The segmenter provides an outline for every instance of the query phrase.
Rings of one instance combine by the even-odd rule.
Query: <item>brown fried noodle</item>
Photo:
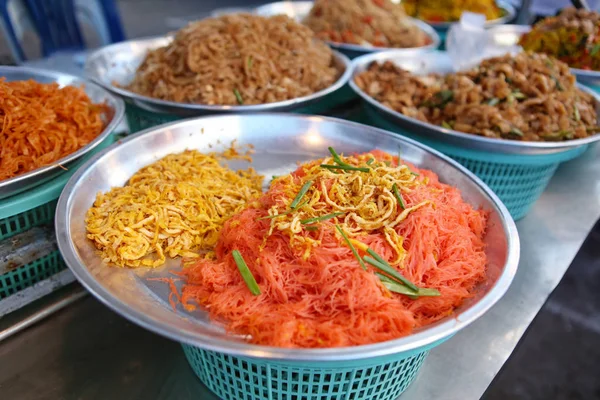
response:
[[[179,31],[170,45],[151,51],[138,69],[134,79],[125,89],[150,97],[176,102],[215,105],[263,104],[292,99],[308,95],[331,86],[341,73],[335,66],[332,51],[323,43],[315,38],[311,30],[285,16],[278,16],[267,18],[246,14],[236,14],[194,22]]]
[[[473,69],[443,76],[436,75],[418,76],[404,70],[390,62],[382,64],[372,63],[368,69],[355,78],[356,84],[369,95],[387,107],[413,118],[459,131],[494,138],[534,141],[558,141],[588,137],[598,131],[594,97],[577,88],[575,80],[567,65],[542,54],[522,53],[516,56],[506,56],[488,59]]]

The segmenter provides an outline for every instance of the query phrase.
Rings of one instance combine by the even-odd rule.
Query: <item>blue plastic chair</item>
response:
[[[47,57],[57,52],[70,52],[84,50],[86,46],[82,33],[80,24],[82,20],[94,28],[102,44],[108,44],[121,41],[125,39],[121,22],[117,9],[113,0],[0,0],[0,14],[4,35],[8,40],[10,47],[17,64],[26,60],[26,56],[21,45],[21,41],[24,31],[33,30],[40,38],[42,57]]]

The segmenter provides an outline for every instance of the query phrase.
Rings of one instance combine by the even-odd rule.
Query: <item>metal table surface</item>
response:
[[[0,390],[2,398],[27,399],[217,399],[195,377],[186,363],[181,350],[177,344],[143,330],[121,318],[92,298],[88,297],[14,336],[0,343]],[[432,351],[417,379],[403,396],[402,400],[437,398],[450,400],[479,399],[508,357],[552,290],[556,287],[600,213],[600,146],[596,146],[578,159],[562,165],[547,190],[529,215],[517,224],[522,242],[522,257],[518,274],[507,295],[479,321]],[[11,321],[0,321],[2,325]]]

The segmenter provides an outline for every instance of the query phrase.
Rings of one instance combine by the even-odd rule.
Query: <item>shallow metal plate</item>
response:
[[[388,132],[346,121],[323,117],[265,113],[250,115],[221,115],[172,123],[138,133],[96,155],[73,176],[66,186],[59,201],[55,220],[58,244],[65,261],[79,280],[90,292],[115,311],[145,328],[175,340],[215,351],[263,358],[297,360],[349,360],[391,354],[423,347],[459,331],[481,316],[502,297],[515,275],[519,257],[519,240],[515,225],[508,212],[491,190],[467,170],[448,158],[416,142]],[[465,200],[490,212],[487,236],[488,276],[477,294],[449,317],[403,338],[378,344],[345,348],[300,350],[251,345],[234,336],[226,335],[221,327],[211,323],[203,311],[188,312],[178,309],[175,313],[168,301],[169,285],[147,279],[168,276],[169,272],[180,268],[179,260],[172,260],[164,267],[156,269],[126,269],[110,267],[103,263],[86,236],[84,219],[98,192],[124,185],[137,170],[171,153],[192,149],[209,152],[225,148],[233,140],[242,145],[252,144],[255,148],[253,167],[268,178],[295,170],[298,162],[311,160],[328,155],[327,147],[332,146],[344,154],[369,151],[376,148],[395,153],[401,145],[404,158],[420,167],[431,169],[439,174],[441,180],[460,189]],[[246,167],[246,162],[230,163],[233,168]]]
[[[499,18],[491,20],[487,20],[485,24],[487,26],[493,26],[505,24],[512,21],[516,15],[516,10],[510,3],[503,1],[497,1],[496,3],[505,13],[505,15]],[[436,29],[442,31],[448,30],[451,26],[458,22],[440,22],[424,21]]]
[[[410,20],[431,38],[432,43],[426,46],[415,48],[408,48],[404,49],[369,46],[351,44],[339,43],[328,41],[327,42],[331,47],[347,54],[353,55],[359,55],[388,50],[402,51],[406,54],[418,54],[437,49],[441,42],[439,35],[429,24],[417,19],[406,17]],[[300,22],[304,20],[309,13],[313,5],[313,1],[281,1],[267,4],[259,7],[254,10],[256,14],[264,16],[270,16],[282,14],[286,15]]]
[[[31,79],[41,83],[57,83],[61,86],[83,86],[86,93],[94,103],[105,103],[112,109],[112,114],[106,116],[106,127],[97,137],[85,146],[50,165],[7,179],[0,181],[0,199],[11,196],[36,186],[65,171],[62,167],[67,167],[75,160],[82,156],[102,142],[118,125],[124,114],[124,105],[121,100],[99,86],[95,84],[74,76],[56,72],[23,67],[0,66],[0,77],[4,77],[8,81],[27,80]]]
[[[365,71],[372,62],[380,62],[391,61],[403,68],[416,74],[423,75],[431,73],[447,74],[454,71],[450,58],[446,52],[433,52],[416,56],[408,56],[393,51],[363,56],[353,61],[353,76],[350,82],[351,88],[372,108],[383,118],[410,132],[421,134],[442,142],[471,149],[501,153],[531,155],[556,153],[595,142],[600,141],[600,133],[583,139],[578,139],[560,142],[537,142],[490,138],[448,129],[410,117],[389,108],[380,103],[360,89],[354,82],[354,77]],[[594,97],[598,114],[600,117],[600,95],[592,90],[578,83],[578,88]]]
[[[521,48],[518,43],[522,35],[530,31],[532,27],[523,25],[505,25],[491,28],[488,30],[489,36],[488,41],[489,45],[499,48],[505,46],[508,48],[512,48],[516,47]],[[570,68],[571,72],[576,76],[578,82],[595,85],[600,85],[600,71],[594,71],[575,68]]]
[[[346,84],[351,75],[350,60],[344,55],[334,51],[335,65],[342,73],[336,82],[329,87],[310,95],[284,101],[254,105],[212,105],[181,103],[151,98],[124,89],[114,84],[125,85],[132,81],[138,67],[143,61],[147,53],[151,50],[168,45],[173,40],[172,36],[127,41],[107,46],[94,52],[88,57],[84,68],[86,76],[111,91],[121,96],[128,102],[148,111],[171,114],[186,117],[220,113],[269,111],[288,111],[309,105],[322,99],[329,94],[339,89]]]

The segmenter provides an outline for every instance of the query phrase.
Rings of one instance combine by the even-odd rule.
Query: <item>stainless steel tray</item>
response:
[[[487,26],[493,26],[505,24],[512,21],[516,16],[516,9],[509,3],[505,1],[496,1],[496,3],[505,13],[505,15],[499,18],[491,20],[487,20],[485,24]],[[450,26],[458,22],[439,22],[425,21],[430,25],[436,29],[442,31],[449,30]]]
[[[336,66],[343,72],[335,83],[329,87],[310,95],[284,101],[254,105],[211,105],[180,103],[152,98],[135,93],[114,85],[114,83],[122,85],[128,84],[133,78],[138,67],[143,61],[148,51],[167,45],[172,41],[172,36],[167,36],[122,42],[104,47],[94,52],[88,57],[84,68],[86,76],[100,85],[124,98],[128,102],[136,106],[149,111],[176,115],[182,117],[187,117],[218,113],[270,111],[288,111],[309,105],[322,99],[329,94],[334,92],[346,84],[351,75],[350,60],[342,54],[334,52]]]
[[[353,77],[350,83],[351,88],[371,107],[383,118],[412,133],[423,135],[435,140],[457,146],[475,150],[511,154],[532,155],[549,154],[561,152],[577,147],[596,142],[600,140],[599,134],[582,139],[578,139],[560,142],[534,142],[489,138],[448,129],[412,118],[391,109],[385,106],[368,95],[355,84],[354,77],[367,69],[372,62],[379,62],[392,61],[397,65],[416,74],[448,73],[453,71],[452,63],[447,53],[443,52],[434,52],[412,57],[394,52],[386,52],[359,57],[353,63]],[[600,95],[585,86],[577,85],[581,90],[587,92],[595,98],[597,112],[600,117]]]
[[[59,201],[55,222],[59,248],[67,264],[80,282],[95,296],[119,314],[147,329],[172,339],[215,351],[261,358],[296,360],[344,360],[359,359],[411,350],[433,343],[464,328],[482,315],[503,296],[515,275],[519,257],[519,240],[515,224],[498,198],[474,175],[450,159],[416,142],[382,130],[346,121],[325,117],[265,113],[250,115],[222,115],[181,121],[146,130],[131,136],[95,156],[78,171],[67,184]],[[127,269],[110,267],[103,263],[86,236],[84,217],[99,191],[107,191],[112,187],[124,185],[137,170],[171,153],[192,149],[209,152],[222,149],[235,139],[241,145],[252,144],[255,148],[253,167],[269,179],[273,175],[281,175],[297,168],[296,162],[316,159],[327,155],[327,147],[331,146],[344,153],[369,151],[376,148],[395,153],[401,145],[404,158],[420,167],[431,169],[439,174],[441,180],[460,189],[465,200],[490,212],[486,250],[489,261],[487,281],[482,284],[478,293],[451,316],[403,338],[378,344],[357,347],[303,350],[278,348],[248,344],[239,338],[225,334],[222,328],[211,323],[204,312],[174,311],[168,301],[169,285],[147,279],[168,276],[169,272],[180,268],[180,260],[172,260],[160,269]],[[245,162],[231,167],[246,166]]]
[[[388,50],[392,50],[401,51],[407,54],[418,54],[437,49],[441,42],[439,35],[429,24],[417,19],[406,17],[410,20],[430,37],[433,42],[429,45],[417,48],[408,48],[404,49],[376,47],[351,44],[339,43],[328,41],[327,42],[331,47],[347,54],[359,55]],[[254,12],[259,15],[268,16],[283,14],[295,19],[301,23],[309,13],[313,5],[313,1],[283,1],[266,4],[255,9]]]
[[[0,181],[0,199],[8,197],[36,186],[65,171],[62,167],[68,168],[71,163],[82,156],[102,142],[118,125],[124,114],[124,105],[121,100],[99,86],[77,77],[57,72],[53,72],[37,69],[22,67],[0,66],[0,77],[5,77],[7,81],[26,80],[31,79],[43,83],[51,83],[56,82],[61,86],[83,86],[86,93],[94,103],[106,103],[112,110],[112,115],[107,116],[106,127],[97,137],[85,146],[50,165],[7,179]]]
[[[488,39],[488,45],[497,48],[505,47],[508,49],[513,48],[516,46],[520,47],[518,44],[520,37],[531,30],[531,26],[519,25],[504,25],[502,26],[498,26],[488,29],[489,38]],[[600,71],[594,71],[575,68],[570,68],[571,72],[576,76],[578,82],[594,85],[600,85]]]

